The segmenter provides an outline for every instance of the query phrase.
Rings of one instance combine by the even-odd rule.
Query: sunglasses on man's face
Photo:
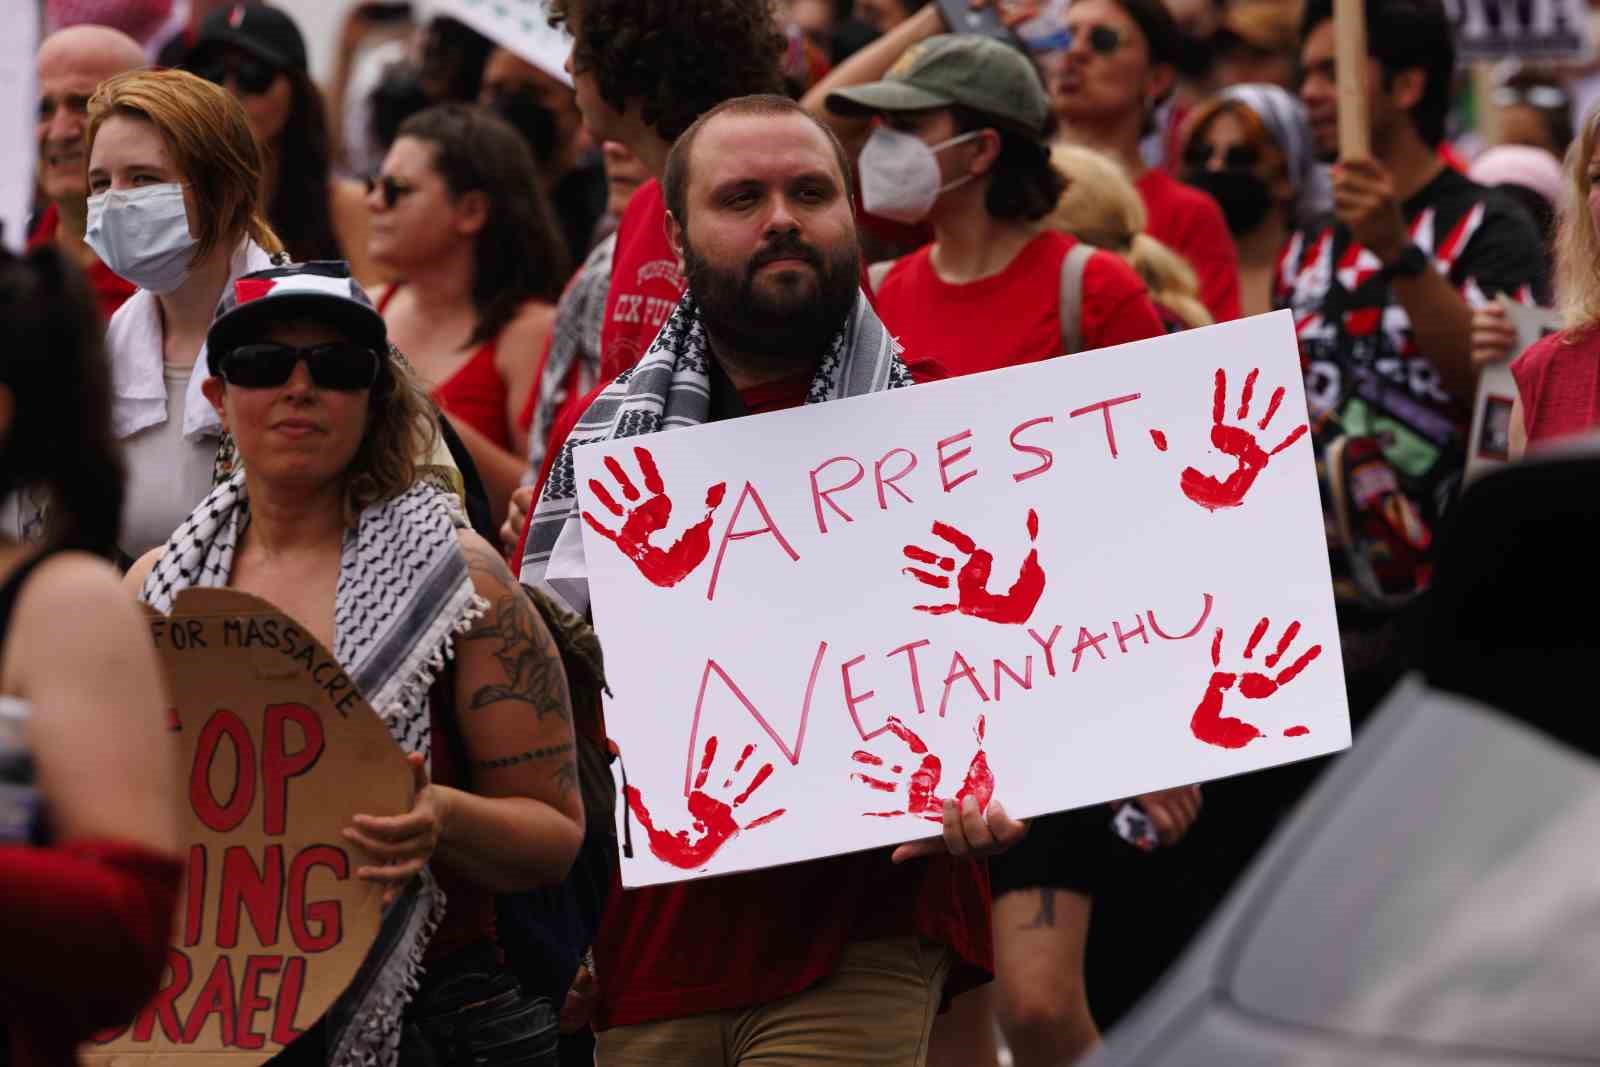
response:
[[[247,95],[258,95],[267,91],[277,77],[278,71],[270,65],[252,57],[235,57],[227,59],[215,59],[196,68],[194,74],[219,86],[225,86],[230,78],[239,91]]]
[[[1092,52],[1101,56],[1111,55],[1121,46],[1123,39],[1118,30],[1109,26],[1095,25],[1087,29],[1086,43]],[[1070,51],[1076,42],[1080,29],[1067,27],[1064,32],[1064,51]]]
[[[281,386],[289,380],[297,364],[303,360],[314,384],[320,388],[341,391],[357,391],[369,388],[376,382],[381,363],[380,356],[372,350],[350,341],[337,341],[303,347],[274,343],[243,344],[223,356],[219,363],[219,374],[229,385],[249,389]]]
[[[1242,172],[1252,168],[1260,161],[1261,153],[1257,146],[1249,144],[1236,144],[1221,150],[1221,166],[1223,170],[1231,172]],[[1193,170],[1203,170],[1208,168],[1218,153],[1217,149],[1207,143],[1195,142],[1186,149],[1183,159],[1186,166]]]
[[[375,190],[381,190],[382,199],[386,208],[393,209],[400,198],[414,191],[414,187],[391,176],[374,177],[369,175],[366,179],[367,190],[369,195]]]

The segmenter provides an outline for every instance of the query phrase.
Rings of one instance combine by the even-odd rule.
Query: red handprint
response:
[[[1196,739],[1225,748],[1237,749],[1264,735],[1257,727],[1238,718],[1221,716],[1225,693],[1237,684],[1238,690],[1246,699],[1259,700],[1268,698],[1293,679],[1323,651],[1321,645],[1313,645],[1289,665],[1274,675],[1256,672],[1237,673],[1214,670],[1205,693],[1191,720],[1191,729]],[[1274,650],[1264,658],[1264,667],[1270,671],[1277,666],[1300,631],[1301,624],[1296,620],[1286,628]],[[1250,660],[1270,625],[1269,618],[1263,617],[1255,627],[1244,650],[1243,659]],[[1211,653],[1214,668],[1219,668],[1223,630],[1219,627],[1215,633]],[[1285,736],[1296,737],[1310,733],[1305,726],[1294,726],[1284,731]]]
[[[1308,426],[1303,423],[1295,427],[1277,446],[1267,452],[1256,440],[1255,432],[1245,427],[1224,425],[1227,387],[1225,370],[1216,371],[1211,443],[1220,451],[1237,459],[1239,466],[1225,479],[1219,480],[1190,466],[1181,473],[1180,485],[1186,497],[1209,510],[1238,506],[1272,456],[1286,449],[1307,432]],[[1240,420],[1247,419],[1259,370],[1253,370],[1247,375],[1236,416]],[[1265,413],[1255,428],[1264,431],[1275,416],[1286,393],[1282,386],[1273,392]],[[1164,450],[1164,437],[1155,437],[1158,449]]]
[[[644,447],[635,447],[634,452],[643,475],[645,489],[652,495],[626,512],[602,483],[595,479],[589,479],[589,489],[614,516],[625,518],[620,531],[614,532],[601,524],[587,511],[581,516],[595,532],[614,542],[624,555],[635,562],[641,574],[653,584],[664,587],[674,586],[695,569],[708,555],[713,514],[724,498],[727,483],[717,483],[708,490],[705,499],[707,511],[704,519],[687,529],[669,548],[661,549],[649,544],[649,539],[670,522],[672,504],[652,455]],[[632,503],[639,501],[640,493],[619,462],[607,456],[604,463],[626,500]]]
[[[920,757],[920,763],[908,779],[906,804],[903,810],[867,812],[863,815],[883,818],[914,815],[936,822],[942,821],[942,799],[936,795],[942,774],[942,764],[938,757],[930,753],[925,743],[897,718],[890,716],[886,723],[887,730],[903,741],[913,757]],[[954,798],[958,805],[969,795],[974,796],[981,812],[986,810],[994,791],[994,779],[983,749],[985,719],[980,715],[975,728],[978,748],[969,765],[965,780]],[[858,772],[851,775],[851,779],[881,792],[897,792],[901,786],[898,782]],[[852,757],[856,763],[875,768],[883,767],[884,760],[873,753],[858,749]],[[903,774],[903,765],[895,764],[890,767],[890,773]]]
[[[1037,548],[1032,548],[1022,564],[1018,578],[1004,594],[994,594],[987,590],[993,564],[993,555],[988,551],[977,547],[970,537],[951,526],[937,521],[932,524],[932,533],[970,557],[956,575],[957,603],[915,606],[916,610],[934,614],[959,613],[998,623],[1021,624],[1028,620],[1044,591],[1046,576],[1039,563]],[[955,560],[909,544],[903,554],[914,562],[935,566],[946,573],[955,569]],[[903,572],[930,586],[943,589],[950,588],[950,577],[913,567],[904,567]],[[1031,508],[1026,519],[1030,541],[1037,541],[1038,517]]]
[[[690,831],[671,832],[656,827],[637,787],[626,785],[624,792],[629,808],[646,831],[652,853],[664,862],[685,869],[701,867],[742,830],[733,815],[772,774],[773,766],[770,762],[762,765],[742,792],[738,793],[730,804],[703,792],[719,744],[713,735],[707,739],[694,788],[687,796],[687,809],[693,820],[693,837]],[[743,750],[732,771],[722,785],[723,792],[731,790],[734,778],[742,771],[757,746],[749,743]],[[751,829],[772,821],[786,812],[780,808],[747,823],[741,828]]]

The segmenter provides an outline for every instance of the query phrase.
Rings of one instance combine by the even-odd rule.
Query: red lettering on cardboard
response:
[[[305,773],[315,765],[325,746],[324,733],[319,717],[311,708],[299,703],[280,703],[266,706],[261,767],[265,806],[265,830],[268,835],[282,835],[285,831],[287,807],[287,785],[289,779]],[[286,726],[291,720],[301,731],[305,742],[293,754],[286,748]]]
[[[182,1044],[195,1044],[211,1015],[218,1016],[220,1028],[220,1042],[225,1047],[234,1045],[237,1022],[237,1010],[231,957],[224,955],[217,959],[210,974],[201,988],[191,1010],[181,1038]]]
[[[307,880],[313,868],[322,867],[329,869],[340,882],[349,878],[349,858],[342,849],[320,843],[301,850],[292,861],[288,876],[286,905],[291,936],[297,948],[306,953],[322,952],[338,944],[342,938],[342,906],[338,900],[323,900],[307,904]]]
[[[266,849],[259,869],[249,848],[235,844],[224,851],[219,895],[217,945],[222,948],[235,948],[238,944],[241,911],[247,911],[258,943],[264,946],[276,945],[279,935],[279,919],[284,890],[283,845],[272,845]]]
[[[266,1035],[255,1030],[254,1023],[257,1012],[272,1008],[272,998],[260,994],[260,982],[262,974],[271,974],[280,971],[283,965],[283,957],[279,955],[253,955],[247,956],[238,1002],[238,1016],[234,1042],[237,1048],[252,1050],[262,1049],[265,1045]]]
[[[255,746],[244,723],[236,714],[226,709],[218,709],[206,722],[199,737],[190,777],[190,801],[196,814],[209,829],[223,834],[236,829],[248,814],[255,801]],[[211,786],[211,768],[221,742],[225,737],[231,744],[233,755],[233,789],[226,801],[215,798]]]

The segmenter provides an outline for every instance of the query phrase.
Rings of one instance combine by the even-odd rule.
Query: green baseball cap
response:
[[[907,50],[887,73],[883,80],[832,92],[826,97],[826,107],[835,113],[847,115],[935,109],[959,104],[1035,137],[1043,137],[1049,121],[1051,103],[1033,62],[1020,50],[992,37],[972,34],[947,34],[930,37]]]

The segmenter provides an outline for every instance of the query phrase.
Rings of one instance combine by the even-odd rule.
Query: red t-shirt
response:
[[[653,178],[637,188],[619,224],[611,278],[602,328],[600,381],[608,382],[639,361],[682,296],[687,282],[678,267],[677,256],[666,238],[666,207],[659,182]]]
[[[941,279],[931,265],[931,244],[895,263],[876,292],[879,315],[904,346],[907,366],[920,381],[928,363],[937,363],[953,377],[1051,358],[1062,354],[1060,273],[1064,258],[1077,241],[1069,235],[1047,230],[1032,239],[1002,273],[967,284],[951,284]],[[1095,252],[1084,269],[1081,320],[1084,349],[1099,348],[1161,335],[1165,332],[1142,281],[1121,259],[1109,253]]]
[[[137,291],[137,287],[114,273],[96,258],[88,268],[86,275],[103,318],[107,323],[119,307]],[[55,204],[51,203],[39,217],[32,232],[28,236],[26,250],[30,252],[53,242],[60,223],[59,213]]]
[[[1150,168],[1135,183],[1147,211],[1146,232],[1184,257],[1199,277],[1201,300],[1217,322],[1233,320],[1241,316],[1239,290],[1237,250],[1219,206],[1207,193],[1178,181],[1162,170]]]
[[[594,1022],[596,1030],[761,1005],[800,992],[835,972],[846,946],[855,941],[914,934],[950,947],[956,959],[944,991],[947,998],[990,979],[993,971],[990,889],[986,862],[942,856],[893,865],[888,848],[727,876],[625,891],[614,874],[613,891],[594,946],[598,991]],[[809,387],[810,373],[743,390],[740,395],[748,412],[754,415],[800,405]],[[635,847],[645,847],[641,831],[634,835]]]
[[[1544,338],[1530,347],[1510,365],[1522,404],[1528,445],[1532,446],[1547,440],[1589,432],[1600,426],[1600,330],[1588,329],[1576,335],[1567,330]]]

